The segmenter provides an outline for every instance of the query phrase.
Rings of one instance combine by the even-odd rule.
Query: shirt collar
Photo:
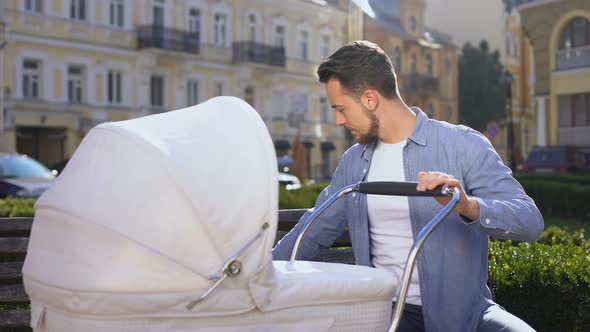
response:
[[[408,139],[417,144],[422,146],[426,146],[427,141],[428,123],[429,118],[420,108],[416,107],[410,107],[415,112],[416,116],[416,124],[414,129],[412,133]],[[375,149],[377,144],[377,140],[373,142],[368,144],[364,147],[362,152],[361,157],[368,161],[370,160]]]

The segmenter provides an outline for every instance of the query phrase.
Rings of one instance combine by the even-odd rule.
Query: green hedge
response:
[[[549,245],[571,245],[580,246],[590,250],[590,242],[585,237],[584,230],[580,229],[570,232],[567,228],[563,229],[556,226],[550,226],[545,228],[544,232],[542,234],[536,242]]]
[[[565,183],[583,185],[590,186],[590,175],[578,175],[563,173],[548,173],[546,174],[516,174],[515,178],[520,181],[544,181]]]
[[[0,199],[0,217],[32,217],[34,214],[33,204],[35,203],[36,199],[24,199],[8,198]]]
[[[309,208],[314,207],[316,199],[320,193],[329,183],[320,183],[307,186],[304,186],[299,189],[295,190],[287,190],[283,187],[280,188],[279,195],[279,209],[292,209]]]
[[[542,180],[523,179],[520,182],[529,196],[533,198],[536,204],[544,215],[567,217],[573,217],[582,220],[588,220],[590,217],[590,209],[589,205],[590,197],[590,185],[585,185],[563,182],[558,182]]]
[[[586,240],[582,230],[571,232],[553,226],[547,228],[537,243],[522,243],[516,244],[509,241],[490,241],[490,273],[492,281],[492,287],[498,303],[530,324],[538,331],[590,331],[590,241]],[[280,197],[280,208],[298,208],[314,206],[315,198],[327,184],[318,184],[304,187],[300,190],[287,191],[281,188]],[[33,199],[0,199],[0,217],[33,216]]]
[[[496,301],[505,307],[509,311],[520,317],[539,331],[590,331],[590,254],[587,246],[577,246],[573,244],[551,245],[539,243],[521,243],[515,246],[509,241],[491,241],[490,246],[490,273],[493,284],[492,288],[496,297]]]
[[[590,176],[580,176],[565,174],[532,174],[528,175],[519,175],[517,178],[524,188],[528,195],[532,197],[544,216],[555,216],[573,218],[581,220],[590,220],[590,185]],[[314,206],[317,196],[321,190],[327,186],[326,182],[308,187],[304,186],[299,190],[293,190],[289,191],[281,189],[279,200],[279,208],[283,209],[304,208],[309,208]]]

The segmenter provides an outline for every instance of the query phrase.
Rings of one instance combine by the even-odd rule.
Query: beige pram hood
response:
[[[262,120],[255,110],[242,100],[231,97],[216,97],[199,105],[161,114],[125,121],[102,124],[91,130],[54,184],[37,202],[35,220],[23,272],[26,290],[34,302],[83,316],[136,317],[151,315],[171,317],[189,315],[193,317],[232,314],[249,311],[257,306],[254,299],[264,299],[272,269],[271,254],[277,228],[278,188],[276,158],[271,138]],[[243,271],[237,276],[228,278],[204,300],[190,310],[185,307],[210,288],[228,260],[250,242],[254,242],[239,259]]]

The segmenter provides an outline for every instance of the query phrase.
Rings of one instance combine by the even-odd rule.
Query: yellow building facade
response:
[[[376,17],[364,16],[364,27],[363,32],[364,38],[378,43],[390,56],[398,78],[398,88],[403,99],[410,106],[416,106],[422,109],[429,117],[453,123],[458,123],[458,56],[456,46],[452,44],[450,37],[439,31],[428,28],[425,16],[426,0],[398,0],[394,1],[381,1],[382,6],[376,6]]]
[[[516,1],[514,5],[520,14],[523,28],[533,47],[534,75],[534,100],[537,123],[537,141],[539,145],[572,145],[590,148],[590,1],[562,0],[538,0],[536,1]]]
[[[506,115],[502,120],[491,123],[486,134],[505,163],[510,164],[510,149],[514,149],[515,168],[522,164],[533,146],[537,145],[537,119],[533,99],[534,89],[533,91],[534,72],[533,51],[530,40],[523,27],[520,13],[513,7],[508,6],[506,13],[504,26],[505,32],[505,42],[504,53],[502,57],[506,71],[510,73],[511,81],[510,108],[506,110]],[[512,122],[514,134],[513,148],[509,146],[508,137],[508,112],[512,112]]]
[[[337,127],[323,88],[317,81],[315,71],[320,61],[338,47],[346,42],[347,8],[323,1],[293,0],[271,2],[263,0],[59,0],[33,1],[6,0],[1,3],[0,20],[7,26],[6,45],[0,49],[3,124],[2,141],[4,149],[27,154],[49,166],[72,155],[87,131],[101,122],[123,120],[191,106],[218,95],[231,95],[243,98],[259,112],[274,139],[279,155],[287,152],[294,137],[299,134],[307,149],[311,177],[320,178],[331,175],[341,154],[347,147],[342,128]],[[219,135],[231,135],[220,128]]]

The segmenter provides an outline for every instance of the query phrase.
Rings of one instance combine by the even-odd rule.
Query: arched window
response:
[[[568,22],[568,23],[561,32],[559,43],[559,49],[557,53],[557,69],[568,69],[580,67],[584,67],[590,65],[590,61],[585,50],[590,46],[590,22],[587,18],[577,17]]]
[[[416,55],[412,55],[411,60],[411,73],[413,73],[414,74],[418,72],[417,65],[417,59]]]
[[[565,27],[562,32],[560,37],[559,48],[562,49],[566,49],[586,46],[590,44],[590,21],[587,19],[582,17],[578,17],[571,20]]]
[[[425,56],[425,67],[426,75],[431,76],[433,76],[433,66],[432,55],[429,53],[428,52]]]

